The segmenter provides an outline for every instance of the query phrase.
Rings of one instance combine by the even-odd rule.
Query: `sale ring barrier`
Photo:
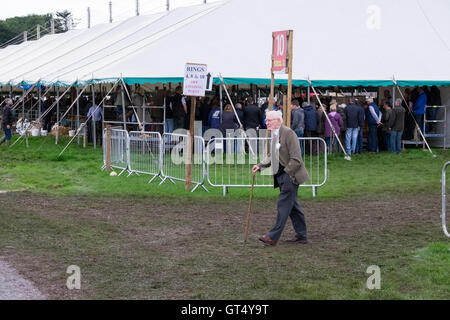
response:
[[[162,145],[162,140],[160,132],[143,132],[131,131],[129,134],[129,149],[130,159],[129,167],[130,173],[153,175],[149,182],[150,183],[157,178],[162,179],[162,151],[161,153]]]
[[[224,197],[230,187],[251,187],[252,167],[261,161],[265,156],[270,139],[265,137],[238,137],[212,138],[206,143],[203,137],[195,136],[193,149],[191,181],[194,185],[192,192],[200,187],[206,191],[206,182],[212,186],[222,188]],[[129,132],[113,129],[111,139],[111,166],[131,173],[152,175],[151,182],[159,177],[161,186],[164,182],[186,181],[186,167],[188,140],[189,135],[183,134],[166,133],[162,135],[156,132]],[[317,193],[317,188],[324,185],[327,179],[327,144],[322,138],[314,137],[299,138],[303,162],[311,178],[299,187],[311,187],[314,197]],[[273,187],[273,178],[269,168],[255,176],[254,187]]]
[[[442,170],[442,181],[441,179],[442,187],[442,217],[441,215],[442,221],[442,225],[444,233],[447,237],[450,237],[450,235],[447,229],[446,224],[446,170],[449,165],[450,165],[450,161],[449,161],[444,164],[444,166]]]
[[[223,188],[224,197],[230,187],[251,187],[252,171],[252,167],[263,160],[265,156],[270,138],[260,137],[228,137],[224,138],[214,138],[209,141],[206,148],[207,178],[210,185]],[[325,184],[327,177],[327,144],[322,138],[315,137],[299,138],[299,143],[301,146],[302,160],[311,178],[299,187],[311,187],[314,197],[317,193],[317,188]],[[272,169],[268,168],[261,171],[261,174],[255,175],[254,187],[274,187],[274,182],[271,170]]]
[[[173,183],[176,183],[173,181],[186,181],[186,167],[188,142],[189,136],[184,134],[164,133],[161,142],[163,145],[161,158],[162,160],[162,165],[161,174],[163,178],[160,184],[162,184],[167,180]],[[206,170],[204,154],[204,150],[205,142],[203,138],[199,136],[195,136],[194,141],[192,163],[192,169],[191,182],[195,185],[191,192],[193,192],[199,187],[208,192],[208,191],[204,184],[206,180]]]
[[[129,154],[129,145],[130,141],[129,136],[127,131],[122,129],[112,129],[111,132],[111,167],[121,170],[119,176],[126,171],[132,174],[132,172],[129,168],[130,163]],[[105,149],[106,145],[106,129],[104,129],[103,136],[103,149],[104,157],[103,155],[104,163],[104,168],[106,165]]]

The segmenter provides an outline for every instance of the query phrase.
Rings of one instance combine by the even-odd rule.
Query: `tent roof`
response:
[[[25,45],[11,54],[9,47],[0,51],[0,57],[7,57],[7,62],[0,60],[0,83],[38,82],[57,84],[70,84],[74,82],[110,82],[122,76],[127,83],[182,82],[185,62],[205,63],[216,77],[220,72],[228,83],[270,84],[270,62],[273,30],[294,30],[293,73],[294,85],[307,85],[310,78],[313,84],[324,86],[351,85],[392,85],[394,76],[402,86],[421,84],[450,85],[450,2],[443,0],[428,1],[422,0],[400,0],[396,1],[380,0],[319,0],[315,1],[299,0],[279,0],[275,3],[269,0],[225,0],[204,5],[181,8],[168,12],[145,16],[134,17],[122,22],[100,25],[90,29],[70,31],[64,34],[49,36]],[[286,83],[286,76],[277,75],[276,83]]]

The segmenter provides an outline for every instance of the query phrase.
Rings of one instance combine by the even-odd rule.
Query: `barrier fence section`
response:
[[[119,175],[126,171],[137,174],[148,174],[153,176],[149,183],[157,178],[161,179],[160,185],[167,180],[171,182],[178,181],[186,181],[186,160],[188,144],[188,135],[182,134],[166,133],[162,135],[157,132],[141,132],[133,131],[129,133],[125,130],[113,128],[111,132],[111,167],[122,170]],[[192,167],[192,181],[195,185],[191,192],[200,187],[207,191],[205,184],[206,180],[212,187],[222,187],[224,197],[229,187],[251,187],[252,167],[264,158],[270,143],[270,138],[260,137],[236,137],[214,138],[210,140],[205,145],[205,140],[199,136],[194,136]],[[303,162],[308,172],[310,179],[299,187],[312,187],[313,196],[316,196],[317,188],[325,184],[327,177],[327,144],[322,138],[314,137],[299,138]],[[273,187],[273,178],[270,167],[255,176],[254,187]],[[106,142],[106,128],[103,138]],[[106,163],[104,151],[104,164]]]
[[[188,135],[171,133],[164,133],[162,140],[162,168],[161,173],[163,177],[161,184],[168,180],[174,183],[174,180],[181,181],[186,181],[186,162],[188,143],[190,144]],[[205,142],[203,138],[195,135],[194,140],[192,166],[192,175],[191,182],[196,185],[191,192],[194,192],[198,187],[202,187],[206,191],[208,191],[205,186],[206,176],[206,168],[204,156]]]
[[[443,168],[442,171],[442,181],[441,179],[442,186],[442,224],[443,230],[445,235],[450,238],[450,235],[447,229],[446,224],[446,170],[449,165],[450,165],[450,161],[445,163]]]
[[[228,188],[233,187],[251,187],[252,168],[255,164],[260,163],[265,156],[268,145],[270,142],[270,138],[260,137],[228,137],[224,138],[215,138],[208,141],[206,149],[207,179],[210,185],[223,188],[223,195],[226,195]],[[323,139],[314,137],[299,138],[299,142],[301,146],[302,158],[310,177],[301,187],[311,187],[313,192],[313,196],[316,196],[316,189],[325,184],[327,177],[327,147],[326,143]],[[271,169],[267,168],[255,176],[254,187],[273,187],[273,177],[271,173]]]
[[[149,182],[150,183],[155,179],[159,177],[162,181],[161,175],[162,167],[162,140],[160,132],[145,132],[131,131],[129,134],[129,167],[130,173],[141,174],[147,174],[153,176]]]

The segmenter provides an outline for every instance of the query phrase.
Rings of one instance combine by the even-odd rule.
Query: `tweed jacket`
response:
[[[299,185],[309,180],[309,176],[302,160],[299,142],[297,136],[293,130],[287,127],[282,124],[279,131],[276,141],[272,141],[270,153],[258,165],[261,169],[269,167],[278,158],[280,164],[284,167],[284,171],[289,175],[295,184]],[[278,166],[273,164],[272,173],[276,174],[278,170]]]

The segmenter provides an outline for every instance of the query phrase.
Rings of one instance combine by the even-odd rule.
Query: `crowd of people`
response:
[[[407,88],[404,93],[405,100],[398,98],[393,101],[389,90],[384,91],[383,97],[374,98],[352,97],[339,102],[331,97],[321,96],[324,112],[314,95],[308,102],[305,96],[295,94],[290,104],[291,120],[291,127],[298,137],[320,137],[325,140],[331,152],[340,152],[337,136],[349,155],[363,152],[364,148],[369,152],[390,151],[394,153],[401,153],[401,141],[420,137],[415,129],[417,123],[423,132],[436,132],[436,126],[424,124],[425,106],[441,106],[440,91],[435,85],[430,88],[424,87]],[[183,96],[181,86],[176,86],[174,93],[165,87],[161,89],[156,87],[153,95],[138,85],[133,88],[127,86],[126,93],[123,97],[120,86],[109,96],[104,97],[105,108],[96,108],[103,98],[98,94],[92,104],[92,96],[85,96],[80,101],[81,121],[92,116],[91,120],[97,125],[88,127],[88,140],[92,141],[94,128],[98,142],[101,143],[101,135],[102,121],[126,121],[128,130],[141,130],[136,123],[145,123],[144,130],[170,133],[179,128],[188,129],[191,109],[191,99]],[[240,128],[246,130],[253,129],[257,131],[266,128],[265,116],[269,108],[268,103],[257,103],[251,95],[239,98],[235,94],[232,99],[235,110],[226,98],[221,102],[218,94],[212,97],[198,98],[195,120],[202,122],[202,134],[209,128],[217,129],[225,133]],[[49,131],[56,120],[55,108],[42,119],[43,129]],[[41,113],[45,112],[55,101],[55,97],[47,93],[41,104]],[[427,119],[436,120],[436,108],[427,108]],[[283,111],[282,99],[278,99],[270,109]],[[70,98],[60,100],[62,112],[70,103]],[[307,151],[316,154],[316,149]]]

